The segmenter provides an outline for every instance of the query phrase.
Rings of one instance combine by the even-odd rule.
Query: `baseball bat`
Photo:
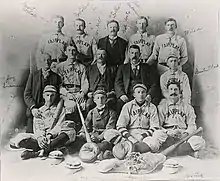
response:
[[[77,110],[78,108],[79,113],[83,128],[85,132],[86,140],[88,143],[91,142],[92,142],[89,134],[87,129],[85,125],[85,121],[80,108],[78,101],[76,99]]]
[[[185,137],[180,140],[176,143],[167,148],[160,153],[164,155],[165,155],[165,156],[169,154],[173,151],[181,144],[193,136],[201,132],[202,130],[203,132],[203,128],[201,127],[200,126],[197,130]]]

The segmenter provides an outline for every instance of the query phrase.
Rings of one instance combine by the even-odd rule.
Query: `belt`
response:
[[[162,126],[166,129],[175,129],[179,128],[178,125],[172,125],[168,126]]]

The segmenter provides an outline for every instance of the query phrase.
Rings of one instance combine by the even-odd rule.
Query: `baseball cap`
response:
[[[57,90],[55,86],[51,85],[47,85],[44,89],[43,93],[48,92],[53,92],[57,93]]]
[[[133,146],[131,142],[129,141],[123,141],[119,143],[114,146],[112,152],[115,158],[118,158],[116,159],[122,160],[129,154],[133,151]]]
[[[103,90],[96,90],[93,95],[93,97],[98,94],[101,94],[107,96],[107,93]]]
[[[136,88],[140,87],[146,90],[147,92],[147,87],[143,84],[136,84],[133,88],[133,92]]]
[[[169,58],[175,58],[179,59],[180,57],[179,58],[179,53],[175,51],[169,51],[168,55],[166,59],[166,63],[167,62]]]

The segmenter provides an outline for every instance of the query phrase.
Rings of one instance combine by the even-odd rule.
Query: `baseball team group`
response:
[[[91,141],[97,145],[98,149],[96,156],[88,159],[99,160],[108,159],[114,157],[121,160],[126,158],[129,153],[134,152],[144,153],[149,152],[157,153],[193,133],[197,129],[196,122],[196,115],[191,104],[191,90],[187,74],[182,71],[182,67],[188,60],[186,41],[183,37],[177,34],[177,23],[175,19],[169,17],[164,23],[166,32],[156,37],[147,33],[148,19],[141,15],[136,21],[137,32],[130,37],[128,41],[118,36],[120,25],[115,19],[107,22],[108,35],[98,40],[85,32],[86,26],[85,20],[79,18],[74,21],[75,31],[75,36],[67,36],[62,31],[64,24],[64,17],[57,15],[52,20],[54,31],[41,37],[36,51],[36,60],[39,66],[37,70],[30,73],[24,92],[24,100],[27,107],[27,124],[26,133],[21,133],[16,136],[11,143],[11,147],[27,149],[21,154],[22,160],[42,156],[47,157],[52,151],[57,150],[65,152],[69,149],[70,144],[73,148],[75,142],[85,143],[88,132]],[[206,146],[201,134],[192,136],[173,151],[172,155],[195,155]],[[84,154],[92,152],[92,148],[85,147]],[[81,126],[84,121],[85,127]]]

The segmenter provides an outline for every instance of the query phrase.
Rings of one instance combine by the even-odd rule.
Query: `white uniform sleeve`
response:
[[[160,46],[159,48],[158,38],[155,38],[155,43],[154,44],[153,51],[150,57],[148,58],[147,63],[151,65],[152,63],[153,65],[153,61],[154,63],[157,59],[159,54]]]
[[[187,132],[189,134],[193,133],[197,128],[196,126],[195,119],[196,121],[196,117],[193,107],[191,105],[187,105],[185,109],[186,109],[185,111],[187,115],[186,116],[186,123],[188,126],[185,132]]]
[[[86,69],[83,65],[82,71],[81,82],[81,90],[84,94],[85,96],[87,93],[89,88],[89,84],[86,73]]]
[[[185,74],[183,77],[183,98],[184,102],[189,103],[187,104],[191,104],[191,89],[190,88],[188,76]]]
[[[161,75],[160,80],[160,85],[163,96],[166,98],[168,97],[167,85],[165,84],[167,84],[166,71],[165,73]]]
[[[185,64],[188,60],[187,48],[185,39],[183,37],[182,39],[182,43],[180,47],[180,64],[181,66]]]

